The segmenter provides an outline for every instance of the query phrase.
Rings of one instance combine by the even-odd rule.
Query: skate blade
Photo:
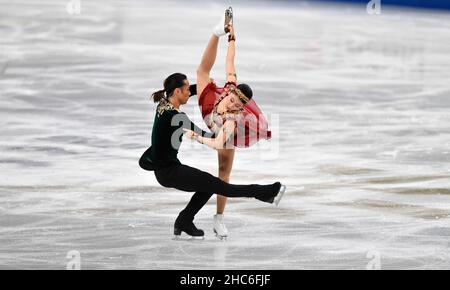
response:
[[[221,236],[216,234],[216,238],[221,241],[227,241],[227,236]]]
[[[225,25],[230,24],[234,23],[233,22],[233,11],[231,5],[227,10],[226,8],[225,15],[226,13],[225,20]]]
[[[217,238],[222,241],[226,241],[227,240],[227,236],[223,236],[218,234],[216,230],[214,228],[214,232],[216,237]]]
[[[177,241],[198,241],[206,239],[203,237],[205,236],[191,236],[186,234],[184,235],[174,235],[174,238],[173,236],[172,240]]]
[[[278,206],[286,190],[286,185],[281,185],[280,191],[277,195],[274,200],[275,205]]]

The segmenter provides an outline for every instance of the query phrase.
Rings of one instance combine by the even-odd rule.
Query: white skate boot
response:
[[[218,214],[214,215],[214,233],[217,235],[215,236],[221,240],[226,240],[228,235],[228,231],[223,221],[223,214]]]
[[[217,37],[220,37],[224,35],[229,32],[229,30],[228,25],[232,25],[233,21],[233,14],[232,9],[230,6],[227,10],[226,8],[225,14],[222,17],[219,23],[214,27],[213,32]]]

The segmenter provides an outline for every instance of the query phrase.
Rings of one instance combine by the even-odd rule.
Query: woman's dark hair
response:
[[[181,73],[174,73],[167,77],[164,82],[163,87],[164,85],[164,89],[154,92],[151,97],[155,103],[159,102],[162,98],[169,98],[173,93],[176,88],[181,88],[184,84],[184,80],[186,80],[187,76]]]
[[[251,90],[250,86],[244,83],[240,84],[236,87],[249,99],[251,99],[253,95],[252,88]]]

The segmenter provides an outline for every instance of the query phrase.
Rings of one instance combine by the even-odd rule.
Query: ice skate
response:
[[[214,215],[214,233],[215,233],[217,238],[221,240],[227,240],[228,235],[228,231],[224,223],[223,218],[223,214],[218,214]]]
[[[282,198],[286,190],[286,185],[281,185],[281,187],[279,193],[275,196],[273,204],[274,203],[277,207]]]
[[[272,185],[275,189],[274,190],[272,193],[267,193],[263,195],[255,197],[259,200],[269,203],[274,204],[277,206],[281,200],[286,190],[286,186],[281,184],[280,182],[277,182]]]
[[[179,217],[175,222],[174,229],[174,240],[183,240],[200,239],[200,240],[204,239],[204,231],[200,229],[197,228],[192,221],[188,222],[184,221]],[[188,236],[182,236],[182,232],[183,232]]]
[[[219,23],[214,27],[213,32],[215,35],[219,37],[224,35],[229,32],[229,25],[232,25],[233,15],[232,9],[230,6],[227,10],[226,8],[225,14],[222,17]]]

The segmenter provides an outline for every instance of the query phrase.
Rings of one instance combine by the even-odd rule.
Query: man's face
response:
[[[189,89],[190,85],[188,81],[186,80],[184,80],[184,84],[181,88],[177,88],[178,91],[179,89],[179,94],[178,98],[180,102],[180,104],[186,104],[188,100],[190,95],[190,91]]]

